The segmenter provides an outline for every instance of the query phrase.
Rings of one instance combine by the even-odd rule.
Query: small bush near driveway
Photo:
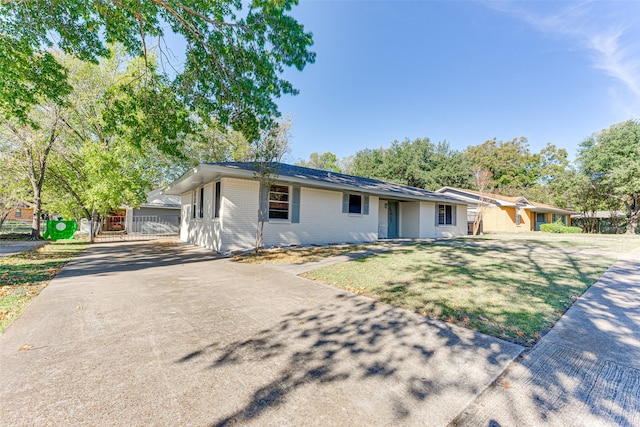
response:
[[[550,328],[575,300],[616,261],[613,257],[557,251],[549,248],[538,251],[525,247],[516,248],[468,245],[463,242],[442,242],[413,245],[354,261],[335,265],[306,273],[305,277],[327,283],[354,293],[366,295],[422,314],[526,345],[531,345]]]

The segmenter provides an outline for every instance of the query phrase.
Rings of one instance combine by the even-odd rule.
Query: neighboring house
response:
[[[572,216],[572,222],[573,224],[582,228],[584,232],[592,232],[610,234],[624,233],[626,229],[626,223],[627,215],[625,212],[617,211],[594,211],[596,212],[581,213],[577,213]]]
[[[133,208],[123,207],[112,211],[107,215],[101,218],[101,232],[119,232],[129,234],[143,234],[147,235],[168,234],[178,234],[180,223],[181,200],[180,196],[175,196],[162,194],[161,190],[157,189],[147,193],[147,200],[137,208]],[[88,220],[83,220],[81,224],[80,230],[88,232],[89,229]]]
[[[256,164],[252,162],[229,162],[202,164],[185,174],[163,192],[169,195],[180,195],[182,207],[180,236],[182,240],[222,252],[251,249],[255,246],[259,212],[262,205],[266,219],[263,234],[264,246],[368,242],[383,238],[426,238],[458,236],[466,234],[467,203],[426,190],[370,179],[278,163],[274,164],[278,175],[271,187],[262,189],[256,174]]]
[[[33,204],[26,202],[18,202],[14,208],[10,210],[5,220],[8,221],[27,221],[29,222],[33,220]]]
[[[147,201],[136,208],[126,208],[126,230],[130,233],[141,233],[145,234],[168,233],[172,232],[177,233],[180,225],[181,196],[162,194],[161,188],[147,193]]]
[[[451,187],[443,187],[436,192],[470,203],[468,222],[473,222],[481,205],[481,197],[483,202],[482,213],[482,232],[519,232],[540,231],[540,225],[560,221],[566,225],[571,225],[571,216],[572,212],[553,206],[530,201],[523,197],[511,197]]]

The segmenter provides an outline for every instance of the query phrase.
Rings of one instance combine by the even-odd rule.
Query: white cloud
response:
[[[608,2],[490,2],[484,4],[494,9],[517,17],[543,33],[567,37],[578,49],[584,49],[592,53],[593,66],[619,81],[636,97],[640,97],[640,2],[606,1]]]

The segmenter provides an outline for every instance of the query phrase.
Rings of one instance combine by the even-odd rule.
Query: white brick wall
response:
[[[295,224],[288,221],[278,222],[272,220],[265,224],[264,237],[265,245],[309,244],[314,243],[322,244],[352,242],[365,242],[377,240],[378,230],[378,197],[369,196],[369,215],[342,213],[342,201],[343,193],[338,191],[331,191],[301,187],[300,222]]]
[[[300,197],[300,223],[273,220],[266,222],[263,235],[265,246],[342,243],[349,242],[355,243],[373,241],[378,238],[379,222],[386,225],[386,213],[383,219],[379,213],[387,211],[377,197],[369,195],[369,215],[342,213],[342,192],[302,187]],[[221,218],[214,218],[214,182],[204,186],[204,218],[192,218],[191,192],[182,194],[182,210],[181,239],[220,252],[252,249],[255,244],[259,203],[259,183],[253,180],[230,178],[222,178],[221,183]],[[428,202],[405,202],[400,204],[400,232],[402,237],[416,238],[443,237],[466,234],[466,206],[458,206],[456,226],[435,226],[435,204]]]
[[[221,212],[221,248],[216,250],[223,252],[235,250],[244,250],[253,248],[255,244],[259,202],[259,184],[257,181],[229,178],[224,178],[221,182],[222,203]]]
[[[467,209],[466,205],[453,205],[456,209],[456,225],[436,225],[436,214],[437,204],[433,202],[421,202],[420,211],[420,238],[427,238],[450,237],[459,236],[463,236],[467,234]]]
[[[420,238],[420,211],[421,202],[400,202],[400,236],[404,238]]]
[[[216,250],[220,250],[221,245],[220,238],[220,224],[219,220],[213,218],[214,184],[210,183],[204,186],[203,213],[203,218],[199,218],[199,200],[196,209],[196,218],[193,218],[193,213],[192,192],[182,194],[182,202],[180,238],[181,240],[201,246]],[[200,198],[200,188],[195,190],[196,198]]]

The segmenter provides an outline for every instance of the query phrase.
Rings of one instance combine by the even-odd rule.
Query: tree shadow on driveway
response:
[[[333,425],[342,423],[443,425],[450,421],[520,353],[522,347],[438,321],[430,321],[418,315],[364,298],[340,293],[333,302],[288,313],[278,323],[247,338],[221,346],[213,344],[195,350],[176,361],[177,364],[200,364],[202,369],[218,371],[221,378],[234,378],[246,386],[241,390],[234,388],[227,393],[235,401],[233,409],[212,422],[213,427],[253,422],[268,423],[284,419],[290,424],[324,424]],[[255,372],[261,372],[260,378],[251,375]]]

